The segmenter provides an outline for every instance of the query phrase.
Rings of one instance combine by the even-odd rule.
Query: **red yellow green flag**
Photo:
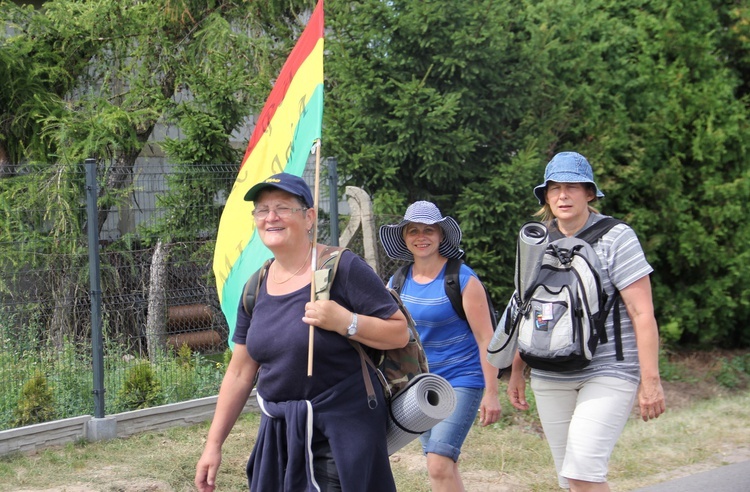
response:
[[[301,176],[314,143],[321,138],[323,105],[323,61],[324,25],[323,0],[319,0],[303,33],[287,59],[259,116],[231,192],[221,216],[213,259],[213,266],[221,308],[228,323],[230,344],[236,321],[237,310],[245,282],[271,254],[258,237],[252,215],[253,203],[244,201],[244,196],[251,186],[276,173],[285,172]]]

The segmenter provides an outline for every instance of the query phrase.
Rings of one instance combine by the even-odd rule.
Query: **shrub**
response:
[[[223,365],[224,365],[223,369],[226,370],[231,360],[232,354],[232,350],[228,347],[223,353]]]
[[[742,389],[746,387],[749,379],[747,369],[747,356],[738,356],[730,358],[722,357],[720,360],[720,365],[718,373],[716,377],[717,382],[723,386],[730,389]]]
[[[186,369],[191,369],[193,366],[193,353],[191,349],[187,344],[183,343],[179,348],[177,352],[177,363]]]
[[[127,370],[123,385],[118,393],[116,406],[122,410],[133,410],[147,408],[162,404],[164,399],[161,390],[161,386],[151,365],[147,363],[141,363]]]
[[[661,378],[665,381],[679,381],[685,379],[684,368],[678,364],[673,363],[670,357],[670,352],[666,349],[662,349],[659,354],[659,369]]]
[[[48,368],[50,382],[55,391],[55,407],[59,418],[64,418],[81,415],[91,414],[94,410],[94,400],[92,391],[93,377],[90,359],[90,354],[82,355],[76,353],[76,344],[65,337],[62,350],[52,352],[51,350],[39,355],[49,359],[43,367]],[[55,367],[50,372],[49,367]]]
[[[55,419],[54,400],[54,396],[47,382],[45,375],[38,370],[23,386],[21,394],[14,415],[15,416],[14,423],[15,426],[22,426],[35,424],[49,421]]]

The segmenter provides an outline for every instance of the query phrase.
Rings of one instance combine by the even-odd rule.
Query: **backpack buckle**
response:
[[[374,394],[372,395],[368,395],[368,408],[373,409],[377,408],[378,404],[376,396]]]

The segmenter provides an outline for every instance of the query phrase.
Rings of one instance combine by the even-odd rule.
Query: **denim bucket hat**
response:
[[[439,246],[438,250],[441,255],[450,259],[463,257],[464,252],[459,246],[462,237],[462,233],[458,224],[454,219],[448,216],[443,217],[440,211],[436,205],[427,201],[417,201],[410,205],[407,209],[403,220],[397,224],[381,226],[379,230],[380,239],[387,254],[391,259],[410,261],[414,261],[413,255],[407,248],[403,234],[404,227],[410,223],[431,224],[438,224],[443,232],[443,238]]]
[[[599,189],[594,180],[593,171],[587,159],[581,154],[574,152],[560,152],[554,156],[552,160],[547,164],[545,171],[544,183],[534,188],[534,194],[541,205],[545,205],[545,193],[546,187],[550,181],[562,183],[589,183],[593,184],[596,190],[596,197],[601,198],[605,196]]]
[[[248,190],[244,197],[244,201],[254,201],[259,193],[263,190],[269,188],[277,188],[297,196],[301,198],[306,207],[312,208],[314,205],[312,194],[308,185],[302,178],[292,174],[286,173],[279,173],[271,176],[262,182],[256,184]]]

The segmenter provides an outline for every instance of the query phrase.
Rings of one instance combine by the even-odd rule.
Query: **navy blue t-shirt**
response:
[[[264,399],[278,402],[292,400],[311,399],[361,368],[359,355],[347,339],[338,333],[316,328],[314,338],[313,368],[311,377],[307,376],[309,334],[309,325],[303,323],[304,307],[310,299],[310,284],[290,294],[276,296],[268,295],[264,281],[260,288],[251,319],[244,311],[241,300],[238,307],[237,323],[233,338],[234,343],[245,344],[251,357],[261,365],[257,387],[257,391]],[[342,255],[331,292],[331,300],[358,314],[388,319],[399,309],[379,277],[361,257],[346,250]]]

